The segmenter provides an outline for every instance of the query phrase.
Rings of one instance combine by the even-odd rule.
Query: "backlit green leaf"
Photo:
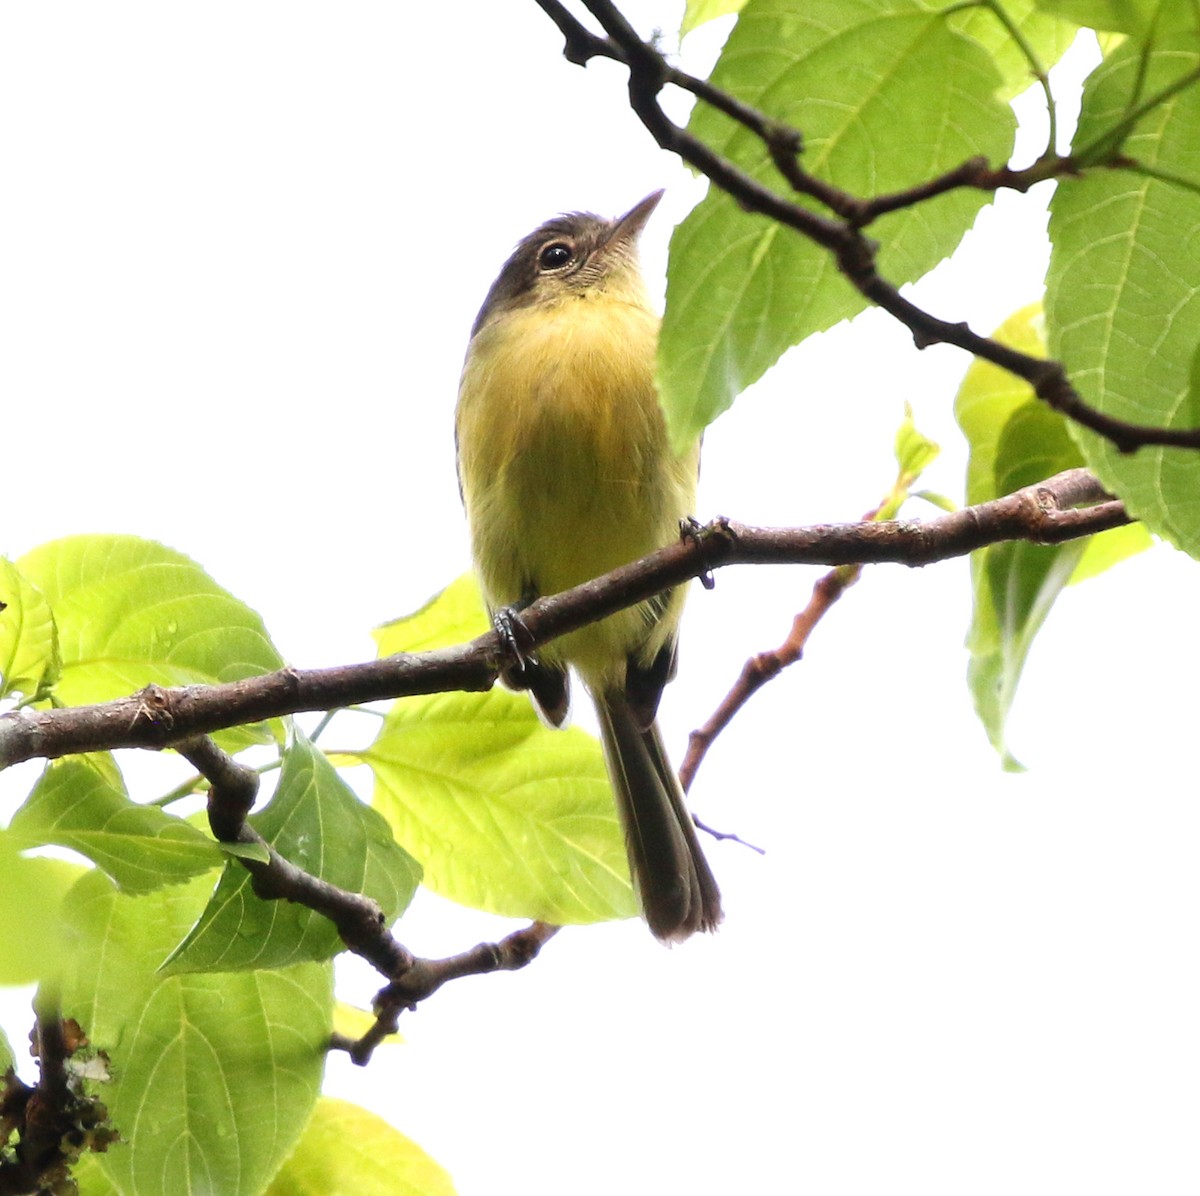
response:
[[[219,866],[224,856],[214,841],[190,824],[155,807],[132,803],[109,757],[77,756],[50,763],[26,802],[13,817],[9,828],[23,846],[53,844],[79,851],[105,870],[124,890],[144,893],[166,883],[175,883]]]
[[[266,1196],[422,1196],[454,1196],[456,1190],[447,1172],[421,1149],[375,1114],[345,1101],[324,1097],[318,1104],[300,1142],[266,1192]]]
[[[1195,6],[1188,0],[1037,0],[1038,7],[1045,12],[1097,30],[1131,34],[1142,37],[1154,34],[1163,35],[1186,28],[1196,29],[1198,15]]]
[[[375,1026],[376,1019],[373,1013],[339,1000],[335,1006],[333,1020],[333,1032],[351,1040],[358,1039]],[[402,1035],[397,1032],[386,1035],[381,1041],[381,1045],[398,1045],[405,1041]]]
[[[1068,19],[1042,10],[1035,0],[1004,0],[1003,9],[1024,42],[1024,47],[991,9],[982,5],[963,7],[951,0],[946,0],[934,7],[955,9],[947,19],[956,31],[972,38],[988,52],[1002,79],[998,94],[1009,100],[1033,84],[1036,78],[1025,49],[1032,53],[1044,71],[1048,71],[1070,47],[1077,33],[1077,26]]]
[[[1052,354],[1064,362],[1083,399],[1111,416],[1150,426],[1189,427],[1200,422],[1193,392],[1193,372],[1200,339],[1200,238],[1195,236],[1200,186],[1200,87],[1194,82],[1142,117],[1121,151],[1172,181],[1131,170],[1092,170],[1061,182],[1053,199],[1050,232],[1053,245],[1046,302],[1048,337]],[[1072,431],[1091,469],[1152,530],[1195,556],[1200,554],[1200,454],[1193,450],[1146,448],[1124,456],[1100,437],[1073,426]],[[1101,141],[1134,101],[1156,95],[1173,82],[1200,76],[1200,43],[1190,38],[1158,43],[1144,60],[1135,41],[1124,42],[1087,80],[1075,146],[1080,149]]]
[[[687,0],[680,30],[681,37],[703,24],[719,17],[740,11],[745,6],[746,0]]]
[[[64,896],[83,872],[81,866],[63,860],[19,855],[22,842],[7,831],[0,831],[0,986],[27,984],[54,976],[65,948],[60,911]]]
[[[390,822],[397,837],[424,866],[424,884],[452,900],[493,912],[560,923],[597,921],[636,914],[621,833],[598,741],[576,729],[552,730],[540,724],[527,697],[497,689],[485,694],[443,694],[404,699],[394,704],[375,743],[361,757],[376,773],[374,804]],[[380,654],[434,648],[465,641],[487,630],[489,624],[475,580],[469,574],[456,580],[414,615],[390,623],[379,637]]]
[[[1144,528],[1131,536],[1125,528],[1054,547],[1016,542],[993,545],[972,554],[973,616],[967,642],[970,653],[968,680],[976,711],[1007,769],[1020,768],[1006,744],[1005,725],[1030,646],[1058,595],[1080,567],[1090,543],[1098,546],[1092,564],[1112,563],[1149,543]],[[1028,384],[980,359],[969,368],[956,400],[956,416],[970,444],[966,500],[972,504],[987,501],[1083,463],[1063,418],[1037,399]],[[1039,305],[1031,305],[1012,316],[993,336],[1031,355],[1044,356]]]
[[[56,630],[52,611],[43,594],[8,559],[0,558],[0,688],[0,698],[17,692],[32,700],[56,680],[59,665]]]
[[[455,901],[504,915],[576,924],[636,914],[620,829],[598,742],[578,729],[554,730],[540,724],[526,696],[497,690],[487,694],[442,694],[401,700],[393,706],[377,739],[362,757],[376,773],[375,804],[392,825],[397,837],[424,866],[424,884]]]
[[[474,575],[469,573],[460,576],[416,612],[391,621],[372,631],[380,658],[402,652],[414,653],[452,646],[467,642],[491,630],[491,625]]]
[[[72,1177],[79,1187],[79,1196],[123,1196],[101,1168],[98,1155],[85,1154],[72,1166]]]
[[[804,134],[803,166],[812,174],[854,194],[868,196],[910,187],[980,154],[997,163],[1008,160],[1015,125],[1011,110],[995,97],[1002,81],[990,57],[975,41],[952,30],[941,16],[914,0],[751,0],[742,12],[712,77],[715,84]],[[838,271],[829,251],[763,217],[747,213],[715,187],[673,235],[668,280],[667,306],[660,344],[660,389],[675,443],[687,443],[795,343],[862,310],[866,302]],[[882,274],[897,284],[916,279],[952,252],[987,197],[962,188],[879,220],[870,231],[882,244]],[[690,131],[765,184],[795,199],[779,178],[761,141],[714,109],[698,105]]]
[[[279,669],[283,663],[269,639],[259,616],[213,581],[193,560],[158,543],[130,536],[82,535],[57,540],[36,548],[17,562],[22,573],[44,593],[57,623],[62,669],[53,692],[64,705],[88,704],[122,697],[150,683],[168,686],[231,681]],[[242,741],[251,736],[243,729]]]
[[[901,479],[907,487],[940,455],[940,446],[920,432],[915,423],[911,406],[906,404],[904,418],[895,436],[894,452]]]

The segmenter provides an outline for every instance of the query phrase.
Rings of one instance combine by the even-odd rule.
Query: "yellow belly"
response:
[[[510,312],[483,329],[473,341],[463,375],[457,418],[459,469],[475,558],[486,600],[493,609],[574,586],[673,541],[680,520],[693,512],[697,450],[679,457],[670,452],[653,381],[658,320],[651,311],[598,293]],[[545,656],[574,662],[591,684],[619,681],[630,652],[651,659],[676,624],[683,591],[677,591],[665,618],[657,621],[646,606],[624,612],[551,645]]]

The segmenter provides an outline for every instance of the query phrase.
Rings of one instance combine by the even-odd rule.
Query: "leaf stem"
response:
[[[1187,190],[1200,196],[1200,181],[1182,176],[1169,171],[1165,171],[1137,160],[1130,160],[1121,164],[1121,169],[1126,169],[1133,173],[1140,174]]]
[[[1048,73],[1027,38],[999,0],[982,0],[983,5],[1000,21],[1025,58],[1044,95],[1048,122],[1047,145],[1042,157],[1049,159],[1057,153],[1057,111]]]

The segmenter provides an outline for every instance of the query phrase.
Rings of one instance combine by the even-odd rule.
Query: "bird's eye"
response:
[[[557,270],[565,266],[572,260],[573,254],[572,248],[567,242],[557,241],[545,245],[541,250],[538,258],[539,266],[544,270]]]

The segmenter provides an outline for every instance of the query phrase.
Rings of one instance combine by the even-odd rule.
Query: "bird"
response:
[[[458,473],[476,571],[486,605],[500,629],[534,599],[576,586],[669,544],[693,513],[699,458],[699,438],[678,453],[671,445],[654,381],[659,318],[651,303],[638,258],[638,239],[664,192],[656,191],[614,220],[583,211],[557,215],[520,240],[494,280],[472,326],[460,382],[455,419]],[[603,750],[643,916],[657,939],[671,944],[716,927],[722,918],[721,896],[655,721],[662,690],[676,672],[678,630],[686,591],[681,586],[552,641],[530,656],[513,653],[501,676],[510,688],[528,691],[546,722],[561,727],[570,709],[570,669],[578,675],[597,708]]]

